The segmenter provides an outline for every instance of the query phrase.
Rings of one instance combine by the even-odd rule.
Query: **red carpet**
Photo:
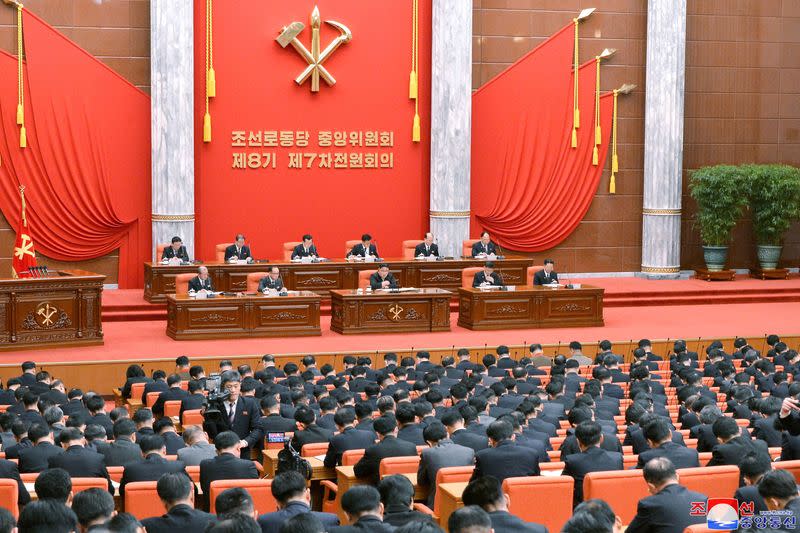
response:
[[[140,359],[172,357],[183,354],[194,356],[229,355],[244,355],[268,353],[338,352],[380,349],[414,349],[506,344],[567,342],[574,340],[589,342],[606,338],[620,342],[646,337],[654,339],[675,338],[723,337],[741,335],[755,338],[770,333],[789,335],[800,333],[797,320],[799,304],[791,302],[746,304],[671,306],[664,307],[642,306],[605,309],[605,328],[582,328],[473,332],[456,326],[457,314],[451,315],[452,332],[343,336],[329,331],[330,317],[322,317],[323,336],[308,338],[249,339],[203,341],[174,341],[165,336],[165,321],[115,322],[104,324],[106,346],[0,353],[0,362],[13,363],[32,358],[43,362],[85,360]]]

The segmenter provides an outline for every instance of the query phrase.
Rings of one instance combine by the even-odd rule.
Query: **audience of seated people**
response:
[[[539,475],[553,453],[564,463],[563,475],[574,478],[573,514],[561,529],[566,533],[622,531],[623,524],[606,501],[583,499],[583,480],[593,472],[622,470],[625,462],[641,470],[650,495],[642,499],[626,531],[682,532],[686,526],[706,520],[689,512],[691,503],[713,497],[734,497],[753,506],[755,513],[778,510],[800,514],[800,501],[794,476],[773,466],[770,454],[780,447],[780,461],[800,460],[800,355],[771,335],[769,352],[763,355],[738,338],[730,355],[716,342],[707,347],[705,360],[678,340],[665,361],[653,353],[650,341],[641,340],[628,367],[609,341],[601,342],[593,364],[577,341],[570,344],[570,355],[545,356],[540,345],[531,345],[530,356],[515,360],[505,345],[476,362],[467,349],[435,365],[426,351],[413,358],[387,354],[380,369],[370,357],[345,356],[341,372],[326,364],[317,369],[313,355],[279,368],[273,355],[263,356],[257,369],[222,361],[220,387],[229,396],[219,404],[219,417],[176,430],[176,421],[164,414],[169,401],[181,403],[178,413],[206,407],[206,370],[181,356],[172,374],[156,369],[149,378],[138,364],[129,366],[120,393],[134,407],[109,409],[101,395],[68,386],[28,361],[0,393],[0,405],[8,406],[0,416],[0,477],[17,481],[20,519],[0,509],[0,533],[19,527],[21,531],[186,531],[323,532],[442,531],[431,516],[414,509],[415,488],[405,475],[380,476],[380,463],[385,458],[419,456],[416,484],[427,490],[427,507],[434,508],[437,473],[447,467],[475,467],[462,496],[464,506],[448,517],[449,532],[547,531],[545,527],[516,517],[502,485],[505,479]],[[291,469],[278,473],[270,486],[278,511],[262,512],[244,488],[225,489],[214,501],[216,515],[206,513],[211,482],[260,478],[255,462],[268,441],[288,433],[294,452],[309,444],[327,444],[323,465],[338,467],[347,451],[362,451],[352,470],[364,482],[339,495],[336,501],[350,525],[340,525],[338,515],[313,511],[305,476]],[[680,485],[680,469],[709,465],[738,465],[742,479],[736,494],[698,494]],[[116,511],[112,494],[124,495],[127,483],[153,480],[165,514],[144,520]],[[89,489],[73,494],[72,477],[104,478],[109,490]],[[36,474],[34,501],[19,474]],[[188,475],[186,467],[199,467],[199,492]],[[121,482],[115,487],[107,468],[122,467]],[[152,392],[159,393],[151,408],[141,407]],[[637,457],[632,463],[623,457],[628,445]],[[711,452],[711,458],[701,460],[698,453]]]

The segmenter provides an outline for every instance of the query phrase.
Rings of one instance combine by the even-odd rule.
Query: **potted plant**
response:
[[[791,166],[778,164],[758,165],[753,164],[742,166],[743,174],[747,177],[749,193],[749,202],[752,215],[754,232],[757,246],[757,254],[760,266],[763,270],[776,269],[782,250],[782,237],[794,221],[800,219],[800,169]]]
[[[741,172],[738,167],[730,165],[718,165],[696,169],[691,173],[690,194],[698,206],[694,219],[699,228],[702,241],[705,263],[709,271],[722,271],[725,266],[732,229],[736,224],[747,201]]]

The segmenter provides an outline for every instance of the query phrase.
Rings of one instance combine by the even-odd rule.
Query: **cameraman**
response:
[[[250,459],[250,449],[244,440],[251,432],[260,416],[260,409],[254,398],[245,397],[241,395],[241,377],[238,372],[231,370],[223,373],[221,377],[219,394],[209,394],[208,405],[204,413],[204,430],[213,439],[219,433],[226,431],[232,431],[237,434],[242,441],[241,458]]]

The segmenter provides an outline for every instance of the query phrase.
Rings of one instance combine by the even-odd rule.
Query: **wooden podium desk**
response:
[[[103,285],[106,276],[80,270],[51,271],[48,277],[40,278],[0,279],[0,350],[12,350],[42,348],[57,346],[98,345],[104,344],[100,313]]]
[[[248,264],[235,264],[214,262],[202,263],[208,270],[214,289],[218,291],[245,291],[247,274],[257,272],[265,272],[269,267],[278,266],[285,286],[291,290],[308,290],[316,292],[326,299],[332,289],[357,289],[359,272],[365,270],[376,271],[380,262],[386,262],[401,286],[450,289],[454,292],[461,284],[461,270],[468,267],[482,266],[486,260],[461,259],[430,261],[395,259],[383,259],[379,262],[366,263],[337,260],[315,263],[284,262],[280,261]],[[162,303],[166,301],[166,295],[175,293],[175,278],[178,274],[195,273],[201,264],[179,265],[174,266],[148,262],[144,264],[144,298],[150,303]],[[527,267],[533,264],[530,258],[507,256],[503,260],[495,260],[507,284],[525,284]]]
[[[459,288],[459,312],[458,325],[467,329],[478,330],[492,330],[530,328],[586,327],[603,326],[603,302],[604,288],[582,284],[581,288],[569,289],[562,287],[556,289],[542,286],[523,286],[509,287],[508,291]]]
[[[320,296],[310,291],[290,292],[288,296],[266,296],[259,294],[246,294],[242,296],[227,296],[219,295],[213,298],[198,299],[185,295],[177,296],[169,294],[167,302],[167,336],[177,340],[255,337],[320,335]]]
[[[390,333],[416,331],[450,331],[449,310],[449,303],[453,293],[439,288],[422,288],[412,292],[389,292],[380,290],[359,294],[357,290],[331,290],[331,330],[343,334],[380,333]]]

